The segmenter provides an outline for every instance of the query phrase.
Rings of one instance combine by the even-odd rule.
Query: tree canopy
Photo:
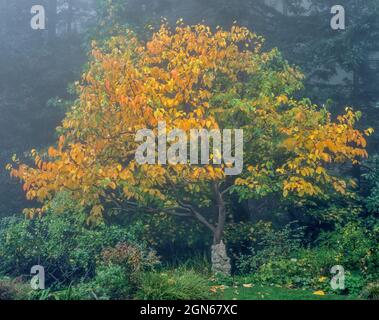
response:
[[[186,26],[179,21],[174,31],[164,24],[147,42],[141,42],[130,32],[123,36],[113,37],[102,50],[94,44],[90,64],[77,87],[79,97],[58,129],[59,139],[56,145],[49,148],[45,155],[33,150],[35,165],[17,164],[8,166],[12,175],[22,179],[28,199],[43,202],[42,208],[27,210],[28,214],[42,213],[48,208],[50,199],[58,192],[67,191],[84,206],[91,207],[89,221],[101,219],[105,208],[115,208],[121,212],[142,209],[155,214],[163,212],[193,217],[213,231],[215,244],[220,242],[227,217],[226,197],[234,191],[241,199],[258,198],[271,193],[279,193],[284,196],[295,195],[300,197],[320,195],[331,185],[337,192],[344,193],[349,182],[339,176],[332,166],[349,161],[354,163],[367,156],[365,135],[369,135],[372,131],[361,132],[354,127],[360,115],[349,108],[334,121],[327,111],[314,105],[307,99],[294,99],[293,94],[301,88],[302,74],[285,61],[277,50],[262,51],[263,39],[245,28],[234,25],[229,32],[219,28],[215,31],[204,25]],[[134,159],[138,144],[135,139],[138,130],[147,128],[156,131],[159,121],[165,121],[168,130],[177,128],[187,132],[191,129],[213,129],[236,128],[244,130],[244,167],[240,176],[226,176],[224,170],[230,163],[199,165],[185,163],[160,165],[140,164]],[[210,159],[216,156],[214,149]]]

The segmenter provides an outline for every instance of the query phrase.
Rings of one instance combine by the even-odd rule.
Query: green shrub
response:
[[[365,167],[367,171],[362,176],[365,182],[367,190],[365,190],[366,196],[363,201],[368,211],[372,213],[379,213],[379,155],[377,154],[371,156],[366,163]]]
[[[259,222],[251,230],[249,253],[238,256],[236,262],[237,271],[242,274],[246,274],[253,273],[260,269],[264,264],[270,262],[274,259],[286,259],[295,258],[297,250],[301,247],[301,243],[304,235],[303,228],[295,227],[291,224],[286,226],[280,230],[276,230],[272,228],[271,224]]]
[[[200,300],[209,299],[211,296],[209,283],[207,279],[191,270],[178,270],[176,271],[168,271],[164,273],[145,273],[142,278],[140,287],[136,295],[136,299],[147,300]]]
[[[47,293],[37,292],[32,295],[32,299],[70,300],[117,300],[130,299],[139,286],[142,273],[147,270],[151,270],[160,262],[154,251],[148,251],[142,246],[129,243],[120,243],[113,247],[105,248],[100,254],[96,268],[96,274],[92,280],[71,285],[63,290],[51,291]]]
[[[259,241],[253,240],[249,254],[239,256],[236,262],[238,270],[241,274],[252,274],[252,281],[264,284],[282,285],[296,287],[315,289],[322,289],[331,293],[330,280],[333,275],[329,272],[334,265],[343,265],[346,275],[345,290],[337,292],[343,294],[358,295],[369,278],[378,279],[379,261],[378,231],[376,219],[367,217],[347,222],[344,226],[339,226],[333,231],[323,232],[310,248],[301,244],[302,229],[298,230],[294,228],[287,227],[280,231],[276,231],[266,227],[260,234]]]
[[[68,213],[59,215],[48,214],[40,218],[31,219],[11,218],[2,219],[0,223],[0,274],[17,277],[21,275],[30,274],[30,267],[38,264],[44,266],[47,284],[55,283],[66,284],[82,279],[88,279],[95,275],[96,262],[102,250],[115,245],[120,242],[133,242],[135,238],[124,228],[113,226],[101,225],[89,229],[78,216]]]
[[[126,273],[134,274],[151,269],[159,263],[159,259],[155,252],[156,251],[148,251],[141,247],[135,244],[124,243],[120,243],[113,247],[106,248],[102,251],[101,258],[103,264],[108,265],[117,265],[123,268]]]
[[[100,272],[104,273],[107,268],[115,269],[113,267],[119,267],[123,272],[125,278],[126,276],[130,294],[135,291],[139,285],[142,272],[151,271],[159,264],[159,259],[154,251],[147,251],[142,247],[135,244],[125,243],[120,243],[113,247],[107,248],[102,251],[100,263]],[[99,278],[98,270],[95,278]]]
[[[299,260],[294,258],[290,259],[278,258],[265,263],[261,266],[253,276],[253,282],[262,284],[273,285],[279,285],[289,287],[303,287],[305,288],[312,287],[314,280],[309,272],[309,268],[308,261],[304,260]]]
[[[163,213],[159,215],[144,214],[142,213],[137,216],[123,222],[131,229],[133,234],[149,246],[155,249],[163,259],[171,263],[173,259],[179,259],[183,261],[191,258],[194,251],[199,252],[208,251],[212,243],[212,237],[208,232],[204,232],[204,227],[200,224],[196,223],[196,221],[191,219],[185,219],[168,214]]]
[[[317,277],[324,276],[331,277],[330,270],[334,265],[340,265],[339,255],[337,251],[323,246],[319,246],[312,248],[302,248],[298,250],[295,254],[297,257],[298,261],[302,263],[307,270],[306,272],[310,275],[308,276]]]
[[[273,232],[273,228],[271,222],[266,222],[260,221],[256,223],[241,222],[239,223],[232,223],[227,225],[225,229],[224,235],[227,246],[231,257],[237,259],[242,255],[251,253],[251,248],[254,247],[259,246],[259,244],[266,235]]]
[[[96,276],[89,282],[84,282],[68,287],[63,290],[53,291],[46,290],[42,291],[35,291],[30,295],[30,299],[39,300],[122,300],[127,299],[158,300],[173,300],[210,299],[211,295],[209,283],[208,279],[197,273],[191,270],[184,270],[168,271],[164,273],[150,272],[145,272],[140,274],[137,288],[135,282],[131,281],[130,277],[121,266],[112,264],[105,266],[103,265],[97,268]]]
[[[103,266],[97,268],[96,275],[90,282],[82,282],[75,285],[71,285],[61,290],[54,291],[49,289],[41,291],[33,291],[29,297],[32,300],[121,300],[130,299],[133,290],[133,286],[130,282],[129,278],[122,267],[113,265]]]
[[[352,221],[343,226],[337,228],[335,231],[322,234],[317,244],[320,247],[322,247],[335,254],[337,262],[345,268],[345,270],[358,271],[366,276],[369,275],[378,274],[379,266],[379,232],[371,225],[365,224],[366,220],[361,221]]]
[[[96,273],[96,276],[92,282],[90,286],[93,292],[97,299],[104,300],[116,300],[129,299],[133,290],[133,285],[130,281],[130,277],[121,266],[114,265],[110,265],[105,267],[99,267]]]
[[[345,273],[345,289],[339,293],[353,295],[358,297],[361,293],[366,284],[366,281],[364,277],[360,274],[356,273],[352,273],[348,271],[348,272]]]

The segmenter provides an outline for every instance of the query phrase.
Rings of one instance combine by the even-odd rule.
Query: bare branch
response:
[[[181,207],[187,209],[189,209],[194,217],[203,224],[207,227],[213,232],[215,232],[216,228],[206,220],[206,218],[195,209],[192,205],[188,204],[186,204],[180,200],[177,200]]]

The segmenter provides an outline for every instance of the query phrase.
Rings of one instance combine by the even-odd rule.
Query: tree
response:
[[[353,128],[360,115],[349,108],[333,122],[327,110],[314,105],[307,99],[297,100],[292,96],[301,86],[302,74],[285,61],[277,50],[262,51],[263,39],[247,29],[234,25],[229,32],[219,28],[214,33],[205,25],[185,26],[179,22],[174,32],[164,25],[145,43],[139,42],[131,33],[110,39],[107,48],[99,49],[94,44],[91,63],[77,88],[79,97],[58,130],[60,137],[56,146],[51,146],[46,154],[32,150],[35,166],[20,164],[7,166],[13,176],[22,179],[28,199],[43,202],[42,208],[25,210],[27,214],[42,214],[49,206],[49,201],[58,191],[67,191],[83,205],[90,207],[89,221],[93,222],[103,218],[111,209],[126,213],[140,210],[157,214],[165,213],[194,218],[211,232],[215,246],[222,244],[224,227],[228,220],[228,198],[233,192],[243,199],[257,198],[274,193],[287,197],[323,196],[323,190],[330,187],[343,194],[352,182],[339,177],[334,165],[348,161],[356,162],[361,158],[367,156],[365,134],[369,135],[371,131],[361,132]],[[146,128],[156,132],[160,121],[166,122],[167,131],[177,128],[187,132],[191,129],[216,129],[235,128],[244,130],[244,168],[239,176],[225,175],[225,170],[231,164],[225,161],[218,165],[211,162],[207,165],[175,164],[139,164],[134,157],[140,144],[134,140],[138,130]],[[217,156],[217,148],[212,149],[210,160]]]

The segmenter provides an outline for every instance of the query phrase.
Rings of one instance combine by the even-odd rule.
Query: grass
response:
[[[326,294],[324,295],[316,295],[312,293],[314,292],[304,290],[270,286],[253,286],[250,288],[246,288],[242,286],[236,286],[232,287],[225,287],[224,291],[218,293],[216,299],[227,300],[356,300],[356,297],[348,296]]]

